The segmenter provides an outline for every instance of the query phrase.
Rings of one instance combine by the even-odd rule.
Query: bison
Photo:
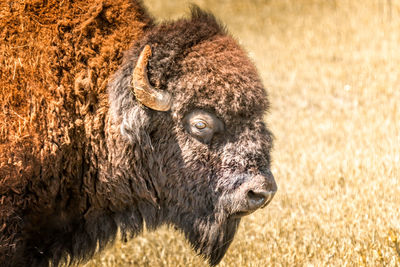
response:
[[[212,266],[218,264],[232,241],[242,217],[268,204],[278,188],[270,171],[272,137],[263,120],[268,104],[267,96],[254,65],[244,51],[213,15],[193,6],[190,18],[156,24],[138,0],[116,0],[14,1],[8,0],[0,4],[0,84],[1,88],[0,167],[0,261],[2,266],[56,266],[63,261],[80,262],[88,259],[115,239],[119,230],[124,239],[140,234],[145,224],[151,230],[163,225],[172,225],[181,230],[197,252],[205,257]]]

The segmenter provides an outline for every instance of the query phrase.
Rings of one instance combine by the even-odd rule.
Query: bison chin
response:
[[[215,216],[208,216],[210,217],[196,218],[186,218],[174,223],[178,228],[182,229],[186,237],[197,252],[201,255],[206,258],[211,266],[215,266],[221,261],[232,241],[236,232],[240,222],[240,218],[233,218],[225,215],[222,219]]]

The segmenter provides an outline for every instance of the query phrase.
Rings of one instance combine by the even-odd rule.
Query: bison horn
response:
[[[147,66],[148,60],[151,55],[151,49],[149,45],[146,45],[140,55],[136,65],[133,71],[132,77],[132,81],[133,91],[137,100],[144,105],[154,110],[161,111],[168,111],[171,106],[171,96],[168,92],[156,90],[155,88],[150,85],[147,74]]]

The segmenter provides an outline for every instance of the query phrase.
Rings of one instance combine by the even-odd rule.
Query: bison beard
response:
[[[191,243],[195,250],[207,258],[208,258],[211,265],[215,265],[219,263],[225,254],[229,246],[233,240],[235,234],[241,220],[237,218],[225,218],[219,222],[214,219],[206,220],[208,219],[198,220],[195,224],[190,224],[191,220],[184,221],[183,224],[178,224],[184,231],[186,237]]]
[[[12,266],[36,266],[57,265],[64,260],[75,262],[84,261],[113,241],[120,229],[123,239],[140,234],[145,224],[152,230],[166,223],[181,229],[194,248],[214,266],[219,263],[233,239],[241,217],[267,205],[276,191],[276,184],[269,170],[272,136],[262,119],[268,108],[267,96],[254,66],[243,51],[213,16],[193,6],[190,18],[155,25],[138,0],[52,1],[27,0],[22,3],[10,0],[0,4],[0,25],[8,25],[0,28],[0,62],[5,64],[0,70],[0,88],[9,88],[0,92],[2,106],[0,127],[0,262]]]
[[[235,234],[241,220],[237,218],[225,218],[217,222],[214,218],[209,220],[204,219],[194,224],[188,224],[189,220],[184,223],[184,225],[180,225],[185,232],[186,236],[196,250],[207,258],[208,258],[211,265],[215,265],[219,263],[225,254],[226,251],[233,240]]]

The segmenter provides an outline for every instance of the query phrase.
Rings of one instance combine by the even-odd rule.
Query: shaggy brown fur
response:
[[[151,26],[152,22],[139,4],[130,0],[90,1],[30,1],[1,1],[0,14],[0,100],[2,109],[0,116],[0,262],[13,255],[21,256],[14,253],[26,243],[21,231],[29,231],[29,227],[42,227],[33,231],[46,231],[52,236],[51,228],[47,229],[40,221],[58,217],[65,219],[64,225],[77,213],[82,214],[87,207],[86,198],[78,199],[84,190],[82,179],[77,179],[90,169],[93,175],[98,171],[88,167],[89,156],[95,151],[99,153],[101,149],[96,142],[91,141],[99,138],[104,129],[104,118],[108,104],[105,98],[106,86],[110,76],[120,63],[124,52],[133,41],[141,37],[146,27]],[[56,263],[61,255],[54,255]],[[73,250],[74,254],[84,253]]]
[[[276,185],[269,171],[271,136],[263,122],[263,115],[267,108],[266,94],[253,65],[242,50],[211,15],[194,8],[190,19],[155,25],[138,2],[126,0],[100,1],[41,1],[31,0],[20,4],[10,0],[0,6],[0,25],[8,25],[0,30],[0,37],[5,39],[0,45],[2,117],[0,159],[0,261],[12,266],[47,266],[50,260],[55,265],[68,256],[74,261],[84,260],[92,256],[98,245],[100,249],[115,238],[118,227],[124,237],[137,235],[142,230],[144,221],[151,229],[163,224],[173,224],[182,230],[198,252],[209,259],[211,264],[218,264],[233,238],[240,220],[237,215],[246,205],[246,192],[260,188],[276,191]],[[154,50],[148,66],[149,80],[156,88],[170,92],[173,97],[173,105],[170,112],[156,112],[137,103],[131,89],[131,74],[141,50],[148,44]],[[185,130],[184,117],[198,109],[212,114],[224,123],[224,132],[214,134],[211,143],[201,142]],[[127,51],[122,65],[113,77],[109,78],[120,63],[122,55],[132,41],[134,45]]]

